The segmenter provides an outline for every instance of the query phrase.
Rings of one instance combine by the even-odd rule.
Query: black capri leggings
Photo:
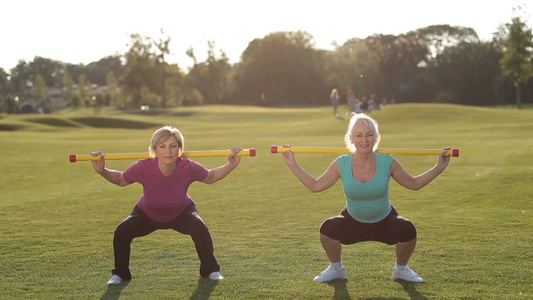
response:
[[[131,247],[132,240],[138,237],[144,236],[158,229],[172,229],[183,234],[190,235],[193,241],[200,260],[200,275],[205,278],[212,272],[221,270],[214,255],[214,249],[212,239],[209,230],[207,226],[200,216],[194,203],[193,203],[175,219],[167,223],[158,223],[149,218],[142,210],[135,206],[131,214],[119,224],[115,231],[113,240],[115,261],[115,268],[111,272],[118,275],[124,280],[130,280],[132,277],[129,267]]]
[[[389,215],[379,222],[373,223],[367,223],[359,222],[349,215],[345,207],[340,213],[340,215],[326,219],[322,224],[320,228],[320,233],[329,237],[335,240],[339,240],[341,244],[348,245],[360,242],[369,241],[378,241],[389,245],[393,245],[399,242],[407,242],[415,239],[417,235],[416,228],[411,221],[399,215],[393,206]]]

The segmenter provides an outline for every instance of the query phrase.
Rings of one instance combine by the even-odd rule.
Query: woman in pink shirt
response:
[[[119,224],[115,231],[113,240],[115,263],[111,278],[106,284],[119,284],[132,278],[129,267],[131,247],[131,243],[134,238],[144,236],[158,229],[172,229],[184,234],[190,235],[194,242],[200,261],[200,275],[211,280],[221,280],[220,268],[214,255],[213,243],[208,227],[200,216],[192,199],[186,192],[191,183],[198,181],[209,184],[221,180],[240,164],[240,157],[235,155],[243,149],[239,147],[231,148],[232,153],[228,157],[228,164],[209,170],[200,164],[189,159],[181,157],[184,149],[184,138],[179,130],[170,126],[165,126],[155,131],[152,137],[149,149],[153,158],[140,160],[134,163],[123,172],[106,168],[103,154],[100,160],[93,161],[94,170],[110,182],[120,186],[124,186],[137,182],[143,185],[143,194],[138,201],[131,214]],[[90,154],[96,156],[102,155],[102,151],[95,151]]]

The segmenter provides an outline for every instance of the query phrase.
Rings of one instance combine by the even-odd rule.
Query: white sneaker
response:
[[[400,271],[395,268],[394,269],[393,273],[391,278],[394,280],[403,280],[405,281],[419,283],[424,282],[424,280],[417,274],[411,269],[408,267],[404,268],[406,269]]]
[[[212,274],[211,272],[207,278],[211,280],[220,280],[224,279],[222,275],[218,272],[212,272]]]
[[[106,283],[109,285],[115,285],[123,283],[124,281],[120,276],[116,275],[112,275],[111,279]]]
[[[329,267],[319,274],[313,279],[313,281],[318,282],[326,282],[334,280],[343,279],[347,279],[347,276],[345,268],[339,269],[329,266]]]

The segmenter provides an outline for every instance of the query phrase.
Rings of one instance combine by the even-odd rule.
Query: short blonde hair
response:
[[[376,140],[373,148],[374,152],[378,147],[381,137],[379,130],[378,123],[374,119],[367,115],[363,113],[359,113],[352,116],[349,123],[347,131],[345,135],[344,140],[346,148],[350,150],[352,153],[356,151],[356,149],[352,142],[352,139],[351,139],[355,125],[359,122],[364,124],[370,128],[373,132],[376,137]]]
[[[176,128],[172,126],[167,125],[156,130],[153,135],[151,141],[149,148],[149,152],[151,157],[155,157],[155,151],[156,147],[167,140],[172,136],[176,138],[180,150],[179,153],[180,158],[184,150],[184,138],[181,132]]]

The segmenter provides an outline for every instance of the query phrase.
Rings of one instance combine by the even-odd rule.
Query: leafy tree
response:
[[[41,101],[49,97],[49,89],[45,82],[43,78],[40,74],[38,74],[35,79],[35,81],[32,86],[31,91],[32,96],[38,101]]]
[[[102,86],[106,84],[107,76],[110,72],[119,77],[123,74],[124,70],[124,66],[122,63],[122,59],[120,55],[115,55],[113,56],[108,56],[101,59],[96,62],[89,63],[87,66],[79,68],[77,76],[82,73],[86,75],[87,80],[97,85]]]
[[[142,103],[143,105],[147,105],[151,107],[158,107],[161,102],[161,97],[157,94],[152,92],[147,86],[143,86],[140,91],[140,95],[142,99]]]
[[[183,102],[183,105],[188,106],[192,106],[203,105],[204,103],[204,98],[202,94],[196,89],[189,89],[185,94]]]
[[[0,96],[0,113],[6,113],[13,114],[17,112],[17,102],[13,96],[6,96],[4,97]]]
[[[413,37],[412,38],[417,40],[419,44],[424,45],[428,50],[428,56],[426,57],[426,61],[430,61],[447,49],[458,45],[461,43],[476,43],[480,42],[479,38],[474,29],[467,27],[444,25],[434,25],[418,29],[406,34]]]
[[[110,105],[112,101],[113,101],[117,99],[118,89],[118,83],[115,75],[113,71],[109,71],[106,77],[106,84],[107,88],[106,95],[106,99],[104,102],[105,105]]]
[[[382,90],[381,86],[381,82],[377,73],[377,62],[366,45],[365,40],[355,38],[347,41],[341,46],[337,47],[334,51],[328,52],[323,55],[325,62],[324,71],[323,73],[329,87],[327,90],[338,88],[341,95],[341,99],[346,99],[347,90],[352,89],[358,99],[367,94],[375,93]]]
[[[86,77],[84,74],[80,74],[78,78],[78,83],[77,94],[81,102],[84,103],[86,102],[86,98],[88,97],[87,92],[88,86],[89,86],[87,82]]]
[[[189,56],[193,61],[193,65],[197,64],[197,59],[194,53],[194,49],[195,48],[191,47],[186,51],[187,56]]]
[[[367,47],[373,55],[377,65],[375,69],[378,73],[377,78],[373,78],[372,82],[379,83],[375,90],[391,97],[395,95],[408,101],[423,102],[432,97],[431,91],[426,84],[426,77],[425,67],[440,54],[449,48],[465,42],[474,43],[480,42],[474,29],[463,27],[454,27],[447,25],[433,25],[396,36],[376,34],[365,39]]]
[[[423,83],[429,90],[431,96],[428,100],[436,102],[454,103],[470,105],[491,105],[496,104],[501,97],[498,96],[501,92],[502,85],[498,61],[501,57],[501,53],[494,48],[491,43],[469,42],[462,42],[457,45],[445,49],[431,61],[423,74],[424,81]],[[424,87],[415,87],[414,91],[420,91]]]
[[[174,65],[166,65],[166,86],[167,104],[175,105],[179,105],[183,104],[184,96],[188,89],[189,89],[185,83],[185,76],[181,70],[175,63]]]
[[[165,56],[170,54],[169,44],[172,38],[168,37],[165,39],[160,38],[158,42],[155,44],[159,52],[156,58],[156,63],[161,71],[161,80],[160,78],[161,84],[160,92],[161,100],[161,107],[166,108],[167,104],[167,99],[166,82],[167,78]],[[164,33],[163,29],[161,29],[162,36]]]
[[[35,81],[37,76],[40,75],[47,87],[62,87],[62,76],[64,69],[64,64],[60,62],[49,59],[36,56],[33,61],[28,63],[22,59],[10,72],[10,80],[13,92],[21,93],[30,87]]]
[[[212,104],[227,101],[230,93],[228,79],[231,69],[228,59],[225,53],[221,50],[221,55],[219,59],[214,54],[215,44],[213,41],[208,41],[208,55],[206,61],[198,64],[196,58],[192,49],[188,49],[187,53],[195,63],[187,75],[186,80],[190,88],[195,89],[201,93],[206,102]]]
[[[87,72],[86,67],[82,64],[77,65],[71,64],[65,64],[64,69],[73,79],[79,79],[80,75],[84,74],[84,77]]]
[[[124,75],[120,77],[119,82],[121,89],[121,95],[119,103],[119,107],[133,107],[137,108],[144,104],[143,96],[150,95],[150,101],[155,107],[161,104],[155,102],[156,97],[152,97],[152,94],[156,94],[160,91],[161,81],[161,71],[156,67],[157,54],[152,50],[153,42],[151,38],[142,36],[138,34],[131,35],[132,43],[130,49],[126,54],[126,62]]]
[[[322,103],[324,98],[330,92],[325,89],[326,85],[323,75],[323,66],[320,62],[322,53],[314,49],[313,37],[305,32],[299,31],[297,32],[276,32],[268,35],[261,39],[256,39],[251,42],[242,54],[241,61],[234,74],[235,86],[235,96],[245,102],[264,105],[286,103],[298,103],[302,104],[317,103]]]
[[[81,106],[82,102],[80,97],[76,92],[72,97],[67,103],[67,107],[69,107],[76,108]]]
[[[10,70],[11,84],[14,92],[19,92],[23,91],[32,85],[33,81],[29,64],[23,60],[19,60],[18,64]]]
[[[7,95],[9,90],[9,74],[2,68],[0,68],[0,96],[5,95]]]
[[[6,97],[2,95],[0,95],[0,113],[5,113],[7,110],[7,97]],[[6,100],[3,99],[6,98]]]
[[[366,38],[366,44],[377,62],[377,69],[378,75],[381,80],[382,90],[383,94],[392,95],[397,94],[398,89],[408,89],[409,85],[406,79],[416,77],[419,65],[427,56],[429,51],[427,47],[418,40],[416,34],[388,35],[377,34]],[[420,99],[409,99],[416,101]],[[407,72],[409,77],[405,77]]]
[[[61,87],[63,65],[61,62],[37,56],[29,63],[29,67],[31,71],[31,76],[30,80],[35,81],[37,75],[41,75],[45,83],[49,87]]]
[[[505,24],[504,28],[507,33],[507,39],[503,49],[503,57],[500,62],[504,74],[509,75],[513,78],[513,82],[516,89],[516,104],[518,108],[521,108],[521,93],[520,86],[533,77],[533,35],[532,31],[520,17],[517,16],[512,18],[511,23]]]
[[[74,94],[74,82],[68,71],[64,70],[63,72],[62,85],[64,89],[63,92],[63,99],[68,103],[71,101]]]

